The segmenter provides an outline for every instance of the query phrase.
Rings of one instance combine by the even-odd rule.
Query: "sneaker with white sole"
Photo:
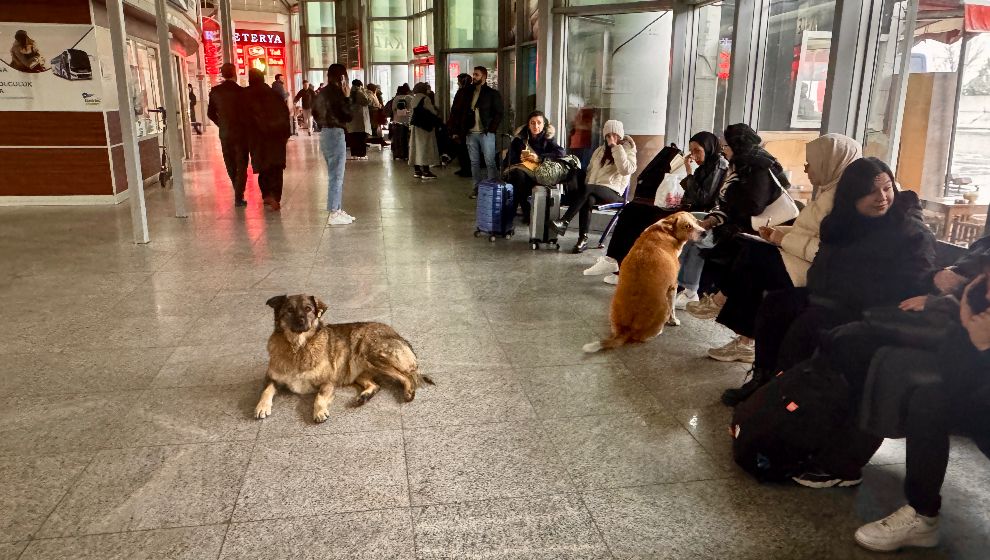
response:
[[[938,517],[928,517],[918,514],[916,510],[908,504],[883,519],[864,525],[855,532],[855,540],[861,546],[872,551],[889,552],[898,550],[904,546],[929,548],[937,546],[939,542]]]
[[[710,294],[706,294],[699,301],[687,303],[685,308],[687,312],[696,318],[704,320],[716,318],[721,310],[722,306],[715,301],[714,295]]]
[[[696,292],[694,292],[687,290],[683,290],[675,297],[675,309],[680,310],[686,309],[687,304],[693,302],[699,302],[699,297]]]
[[[792,477],[793,482],[806,487],[818,489],[840,487],[851,487],[856,486],[862,483],[862,476],[851,478],[846,478],[828,473],[820,469],[815,469],[804,473],[798,476]]]
[[[736,337],[724,346],[709,349],[706,354],[713,359],[724,362],[734,362],[753,363],[755,359],[755,344],[752,343],[748,344],[742,342],[742,337]]]
[[[356,221],[356,217],[352,216],[342,209],[338,210],[343,216],[351,221]]]
[[[611,274],[607,274],[603,279],[604,283],[612,285],[617,285],[619,282],[619,276],[616,272]]]
[[[339,210],[337,211],[331,212],[330,216],[328,220],[328,225],[334,226],[337,225],[347,225],[351,224],[353,220],[349,218]]]
[[[595,275],[610,274],[618,271],[619,268],[617,262],[613,258],[605,256],[600,256],[595,264],[583,271],[583,275]]]

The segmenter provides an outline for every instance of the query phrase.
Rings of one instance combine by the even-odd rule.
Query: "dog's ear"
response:
[[[675,217],[671,216],[663,219],[659,223],[660,230],[665,233],[669,235],[675,235],[676,231],[676,226],[677,222]]]
[[[317,318],[321,318],[328,308],[327,304],[318,298],[314,296],[310,296],[311,301],[316,311]]]
[[[267,300],[266,305],[273,308],[276,312],[286,303],[288,299],[287,295],[278,295],[280,296],[275,296]]]

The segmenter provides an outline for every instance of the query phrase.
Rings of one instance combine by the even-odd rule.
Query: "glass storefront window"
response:
[[[447,21],[448,43],[447,48],[496,48],[498,44],[498,0],[449,0],[445,3],[447,11]]]
[[[968,37],[965,58],[957,67],[963,74],[963,83],[959,106],[950,174],[952,178],[948,187],[948,195],[961,197],[975,192],[984,206],[990,198],[990,140],[987,133],[990,128],[990,57],[990,33],[976,33]]]
[[[331,1],[316,2],[310,1],[305,4],[306,12],[306,19],[305,23],[308,34],[332,34],[336,33],[335,17],[335,2]]]
[[[372,60],[377,63],[386,62],[407,62],[411,55],[407,40],[407,20],[372,20],[370,24],[372,33]]]
[[[371,12],[370,17],[403,17],[408,15],[408,4],[407,0],[371,0]]]
[[[474,66],[485,66],[489,71],[487,84],[494,88],[498,89],[498,75],[496,67],[496,55],[493,51],[492,53],[452,53],[448,55],[448,68],[447,77],[449,86],[450,98],[449,102],[453,103],[453,98],[458,88],[457,77],[460,73],[472,74]]]
[[[307,37],[308,45],[308,56],[307,67],[313,69],[325,69],[335,62],[337,57],[337,38],[333,36],[324,37],[316,36]]]
[[[892,162],[898,138],[894,137],[898,119],[900,90],[903,84],[903,76],[900,67],[905,54],[910,48],[908,41],[913,42],[913,30],[909,30],[906,25],[910,0],[886,0],[884,4],[875,65],[867,114],[866,133],[864,145],[864,155],[879,158],[887,162]]]
[[[585,165],[593,150],[602,144],[601,129],[606,119],[622,120],[626,134],[633,136],[637,144],[640,162],[648,162],[663,147],[666,118],[666,102],[669,78],[671,37],[671,18],[669,12],[646,12],[640,13],[568,18],[566,37],[566,129],[560,136],[570,151],[580,157]],[[547,107],[536,107],[546,111]]]
[[[380,85],[382,90],[383,99],[388,100],[396,94],[396,89],[401,85],[408,82],[408,65],[373,65],[369,79],[370,82]]]
[[[821,125],[822,113],[827,85],[828,63],[836,2],[832,0],[771,0],[764,63],[763,80],[761,86],[758,131],[819,130]]]
[[[411,31],[410,44],[412,47],[419,46],[429,46],[431,54],[434,53],[433,44],[433,13],[428,13],[411,20]]]
[[[148,46],[128,40],[128,56],[131,74],[131,95],[134,106],[136,135],[140,137],[159,133],[161,129],[158,113],[149,113],[149,109],[157,108],[163,105],[160,90],[157,48]]]
[[[708,130],[719,136],[726,126],[726,114],[735,6],[735,0],[727,0],[703,7],[698,10],[698,31],[697,54],[695,65],[694,98],[690,134]]]

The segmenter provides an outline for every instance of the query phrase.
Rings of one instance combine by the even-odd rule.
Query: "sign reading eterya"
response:
[[[236,30],[234,33],[234,43],[241,45],[256,45],[268,47],[284,47],[285,43],[283,32],[267,31],[245,30]]]
[[[10,44],[10,51],[0,50],[0,110],[55,111],[98,111],[107,109],[103,100],[104,82],[112,89],[112,76],[104,76],[102,63],[98,57],[96,30],[90,25],[69,25],[22,23],[0,23],[0,48]]]

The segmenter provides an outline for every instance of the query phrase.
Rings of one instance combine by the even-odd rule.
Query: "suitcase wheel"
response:
[[[535,242],[533,242],[530,244],[531,250],[535,251],[538,250],[539,246],[539,244]]]
[[[494,243],[496,238],[496,236],[492,234],[492,235],[489,236],[489,241],[490,243]]]
[[[476,230],[474,233],[474,237],[480,237],[482,233],[480,230]]]
[[[514,233],[514,231],[510,231],[505,235],[506,239],[510,239],[513,237]]]

